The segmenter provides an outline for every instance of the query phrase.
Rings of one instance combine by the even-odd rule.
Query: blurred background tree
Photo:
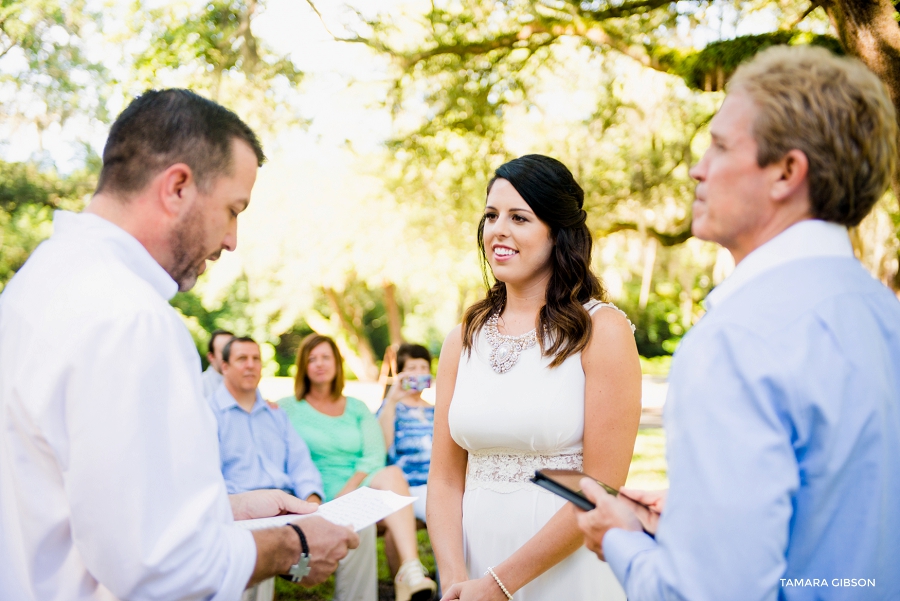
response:
[[[475,237],[488,179],[500,163],[529,151],[554,155],[570,167],[585,190],[589,223],[597,241],[594,260],[611,296],[636,322],[639,349],[645,357],[666,357],[703,313],[702,299],[732,268],[729,254],[689,236],[693,182],[687,172],[708,144],[707,126],[723,96],[723,87],[739,62],[768,45],[813,43],[859,57],[885,80],[896,103],[900,98],[900,29],[896,7],[889,1],[736,0],[679,2],[655,0],[372,0],[344,3],[337,0],[136,0],[128,3],[99,0],[0,0],[0,124],[8,141],[0,146],[0,284],[4,285],[50,230],[53,209],[81,209],[94,186],[107,125],[132,97],[149,87],[189,87],[232,108],[261,133],[270,160],[261,172],[251,207],[241,219],[240,247],[213,266],[193,291],[177,295],[172,304],[184,317],[202,354],[210,330],[223,327],[262,341],[267,375],[291,375],[298,340],[313,330],[335,336],[355,377],[374,379],[386,346],[405,339],[423,342],[435,352],[466,306],[484,293]],[[876,277],[900,290],[900,209],[890,192],[852,236],[860,257]]]
[[[72,120],[96,124],[107,116],[103,91],[107,71],[87,50],[87,40],[96,34],[96,13],[88,9],[84,1],[63,2],[55,0],[5,0],[0,3],[0,59],[3,67],[0,71],[0,128],[6,140],[16,132],[29,129],[32,136],[32,149],[25,161],[0,160],[0,291],[39,243],[50,234],[52,211],[57,208],[79,210],[92,190],[99,164],[96,153],[90,146],[81,145],[83,158],[81,168],[61,175],[44,147],[44,137]]]
[[[708,245],[689,240],[693,184],[686,172],[706,145],[706,127],[722,97],[724,86],[740,62],[773,44],[812,44],[857,56],[883,78],[900,108],[900,31],[897,10],[890,2],[749,1],[689,2],[638,0],[612,3],[575,0],[466,0],[428,3],[420,14],[391,12],[345,19],[340,31],[323,17],[323,25],[337,40],[363,45],[392,59],[393,73],[387,104],[395,118],[391,161],[403,176],[387,184],[396,194],[443,195],[443,202],[429,203],[433,221],[451,214],[463,232],[477,220],[491,168],[516,155],[535,150],[556,156],[571,167],[587,191],[586,208],[598,243],[598,267],[609,284],[612,298],[636,318],[639,349],[645,357],[670,354],[683,334],[702,314],[700,301],[730,270],[730,257]],[[858,253],[874,273],[886,283],[899,290],[896,202],[887,198],[854,236]],[[744,21],[765,18],[771,25],[767,33],[724,36]],[[717,35],[721,37],[697,48],[697,35]],[[457,189],[469,189],[465,204],[454,201]],[[452,185],[435,184],[439,173]],[[529,139],[522,140],[521,129],[528,129]]]

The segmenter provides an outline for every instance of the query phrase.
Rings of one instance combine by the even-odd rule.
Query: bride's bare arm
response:
[[[462,348],[461,328],[457,326],[447,337],[441,351],[436,384],[436,398],[434,432],[431,462],[428,481],[427,520],[430,539],[437,563],[443,587],[448,588],[453,584],[468,579],[463,553],[462,514],[462,503],[468,454],[451,439],[448,421],[449,407],[453,396]]]
[[[627,476],[640,419],[641,376],[638,355],[632,331],[625,317],[615,309],[601,308],[592,315],[593,331],[591,342],[582,354],[582,363],[586,378],[585,390],[584,471],[615,487],[622,487]],[[541,530],[504,562],[493,568],[511,594],[577,550],[583,544],[583,535],[577,526],[575,508],[567,503]]]
[[[641,369],[633,332],[627,319],[616,309],[603,307],[593,314],[593,333],[591,342],[582,354],[582,362],[586,378],[585,393],[584,471],[612,487],[619,488],[625,484],[633,452],[641,415]]]

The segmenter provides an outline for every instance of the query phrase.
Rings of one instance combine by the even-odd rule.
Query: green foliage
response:
[[[686,54],[670,51],[663,58],[671,65],[673,72],[679,74],[689,86],[697,90],[712,91],[720,90],[741,63],[768,47],[776,45],[811,45],[824,47],[839,55],[845,54],[839,41],[832,36],[813,34],[805,32],[779,30],[771,33],[743,36],[732,39],[713,42],[698,52]]]
[[[0,161],[0,291],[38,245],[52,233],[52,214],[55,209],[79,210],[83,207],[86,196],[92,191],[96,176],[92,169],[85,169],[67,176],[62,176],[53,170],[42,170],[30,163],[11,163]]]
[[[679,287],[668,282],[663,282],[655,287],[651,293],[646,307],[640,308],[637,301],[641,282],[637,281],[626,287],[626,297],[617,301],[617,305],[629,315],[635,316],[635,337],[639,354],[643,357],[656,357],[672,354],[685,331],[678,322],[681,317],[678,297],[681,291]]]
[[[247,276],[241,276],[233,282],[215,308],[207,308],[198,294],[193,291],[179,292],[169,302],[184,318],[193,338],[204,367],[207,365],[206,357],[209,334],[218,329],[228,330],[238,335],[250,335],[260,343],[269,342],[269,336],[257,337],[249,316],[250,292]]]
[[[668,355],[662,355],[655,357],[649,358],[642,356],[640,357],[641,371],[643,375],[663,377],[668,376],[671,366],[672,356]]]
[[[8,55],[23,58],[27,68],[0,71],[0,83],[15,90],[14,94],[3,102],[4,118],[25,118],[43,130],[53,123],[61,124],[74,115],[86,115],[102,119],[106,118],[105,104],[100,85],[106,81],[107,72],[100,62],[89,60],[86,49],[89,42],[82,37],[94,33],[103,16],[89,8],[85,0],[62,1],[58,0],[1,0],[0,5],[0,58]]]
[[[277,376],[295,376],[295,371],[293,368],[296,363],[298,349],[304,337],[314,332],[305,322],[301,322],[279,336],[278,343],[275,347],[276,352],[275,359],[278,364],[278,369]]]
[[[205,73],[217,77],[226,72],[240,72],[252,78],[264,81],[283,76],[292,85],[300,84],[302,74],[288,58],[274,55],[254,37],[250,29],[250,22],[260,7],[256,1],[228,0],[214,0],[205,4],[200,11],[180,20],[173,12],[162,9],[151,10],[148,14],[157,25],[165,24],[165,28],[154,28],[150,45],[150,51],[138,57],[134,65],[139,69],[154,71],[161,69],[179,69],[194,63],[198,65],[197,73],[201,78]]]
[[[652,490],[668,488],[667,465],[665,454],[666,435],[662,428],[648,428],[639,430],[635,444],[634,451],[625,487]]]
[[[346,180],[367,180],[354,188],[332,189],[311,201],[307,214],[298,209],[297,181],[306,193],[313,168],[257,196],[285,195],[267,224],[256,212],[249,223],[265,237],[254,255],[241,230],[246,273],[225,289],[204,291],[208,276],[194,292],[178,295],[172,302],[184,316],[203,357],[208,333],[219,326],[252,335],[267,345],[272,373],[289,376],[299,339],[314,328],[339,339],[352,356],[350,371],[368,372],[388,343],[384,286],[394,284],[404,333],[436,350],[465,307],[483,294],[477,268],[475,230],[492,170],[516,154],[542,151],[568,164],[585,189],[589,225],[597,240],[595,266],[621,281],[614,298],[635,320],[640,351],[651,356],[669,354],[700,313],[699,302],[709,289],[713,263],[708,250],[688,244],[693,183],[687,172],[701,150],[707,124],[722,96],[697,91],[718,89],[741,60],[771,43],[814,43],[839,48],[835,39],[797,30],[806,0],[699,2],[627,0],[615,3],[574,0],[437,0],[422,4],[422,14],[382,14],[360,23],[358,41],[393,58],[393,85],[384,91],[395,126],[382,157],[366,155],[346,169]],[[0,0],[0,54],[27,66],[18,71],[0,70],[4,117],[34,124],[40,132],[75,115],[103,121],[106,96],[130,97],[148,87],[188,86],[227,105],[265,134],[304,124],[297,102],[303,76],[288,56],[277,53],[255,34],[254,22],[267,6],[262,0],[135,1],[123,10],[116,34],[103,31],[104,15],[92,14],[88,0]],[[49,232],[52,208],[79,208],[90,189],[97,157],[83,175],[62,176],[37,166],[0,164],[0,287]],[[683,25],[711,27],[724,6],[739,17],[758,10],[774,14],[786,31],[716,42],[699,51],[684,49]],[[86,52],[96,40],[122,60],[115,80]],[[641,299],[643,249],[655,240],[660,243],[645,304]],[[882,245],[869,253],[889,271],[896,246]],[[900,223],[892,206],[893,228]],[[822,9],[811,18],[824,20]]]
[[[253,22],[265,9],[264,3],[258,0],[209,0],[198,9],[178,3],[169,3],[160,8],[146,9],[142,0],[135,0],[131,27],[138,37],[148,41],[134,58],[134,80],[129,84],[134,95],[147,88],[158,87],[161,80],[170,85],[187,87],[206,95],[236,111],[255,128],[272,131],[283,125],[303,123],[291,93],[301,82],[303,75],[289,58],[274,52],[253,34]]]
[[[507,106],[524,101],[535,78],[535,72],[553,63],[553,49],[570,37],[581,37],[586,44],[596,48],[598,37],[613,37],[626,47],[634,37],[646,40],[673,26],[678,13],[674,2],[626,2],[614,7],[599,8],[596,4],[570,0],[555,2],[535,2],[528,0],[468,0],[461,2],[432,2],[419,40],[412,46],[398,35],[389,14],[363,24],[372,32],[372,38],[355,38],[395,57],[399,71],[391,96],[395,112],[421,101],[427,108],[419,129],[413,135],[400,137],[408,144],[417,144],[420,137],[434,135],[443,130],[495,139],[502,131],[504,113]]]

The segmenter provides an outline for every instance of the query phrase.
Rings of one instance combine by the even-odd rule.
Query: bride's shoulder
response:
[[[442,357],[447,351],[453,355],[459,355],[463,347],[463,332],[461,324],[457,324],[447,335],[442,346],[441,353]]]
[[[633,335],[635,327],[626,313],[613,303],[593,299],[584,304],[585,309],[590,313],[594,326],[603,326],[618,327],[626,326]]]

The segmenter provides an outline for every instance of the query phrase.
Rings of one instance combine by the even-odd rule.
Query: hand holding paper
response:
[[[357,532],[370,525],[413,503],[416,497],[405,497],[389,491],[376,490],[366,487],[362,487],[354,491],[320,506],[316,512],[304,515],[290,514],[265,518],[235,521],[236,524],[249,530],[254,530],[277,527],[293,522],[301,521],[308,516],[319,516],[333,523],[350,526]]]
[[[269,489],[265,490],[257,490],[229,495],[229,499],[235,520],[247,520],[262,517],[266,517],[285,514],[307,514],[316,511],[316,505],[299,499],[280,490]]]

